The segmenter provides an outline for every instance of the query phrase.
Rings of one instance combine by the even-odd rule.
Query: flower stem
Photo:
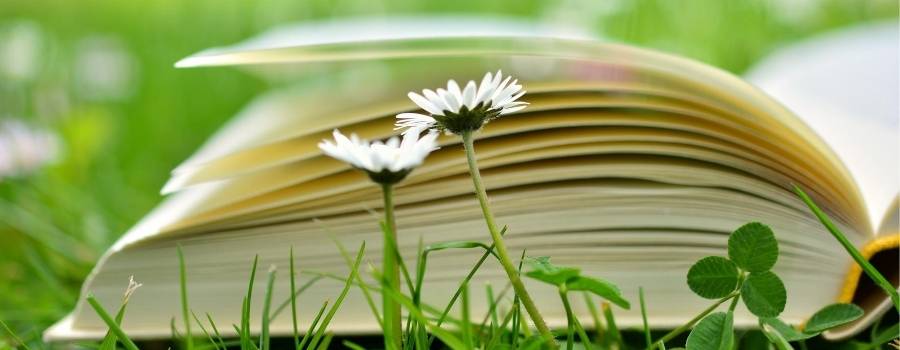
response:
[[[475,157],[473,132],[469,131],[461,134],[468,162],[470,172],[481,209],[493,241],[498,259],[508,276],[510,282],[536,327],[551,348],[557,347],[553,336],[523,284],[517,270],[509,257],[507,249],[489,206],[487,195]]]
[[[718,300],[718,301],[703,311],[685,324],[671,331],[655,342],[647,349],[650,350],[658,348],[660,344],[667,342],[677,336],[693,327],[698,322],[706,316],[717,309],[723,303],[739,296],[739,292],[736,291],[723,298]]]
[[[383,184],[382,187],[383,192],[385,223],[388,229],[384,231],[385,237],[383,237],[383,270],[385,282],[390,289],[399,291],[400,272],[397,262],[394,260],[397,255],[391,242],[397,242],[396,223],[395,223],[393,203],[393,188],[391,184]],[[385,343],[386,349],[401,349],[402,325],[400,305],[387,293],[382,292],[385,333]]]

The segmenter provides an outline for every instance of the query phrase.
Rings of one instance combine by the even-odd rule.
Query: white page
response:
[[[870,222],[875,230],[900,190],[900,171],[898,165],[900,118],[898,75],[900,36],[897,22],[864,25],[835,32],[777,51],[759,64],[747,74],[749,80],[792,110],[826,141],[844,163],[856,181],[866,204]]]

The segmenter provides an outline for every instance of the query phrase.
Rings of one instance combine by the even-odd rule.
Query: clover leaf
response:
[[[742,269],[751,272],[762,272],[769,271],[775,264],[779,255],[778,243],[772,230],[767,226],[757,222],[751,222],[740,227],[731,234],[728,241],[728,254],[730,259]]]
[[[726,296],[735,290],[739,280],[739,272],[734,262],[722,257],[710,256],[697,261],[690,269],[687,275],[687,282],[690,289],[703,298],[712,299],[718,299]]]
[[[759,317],[776,317],[783,311],[786,303],[786,290],[784,285],[780,278],[770,271],[759,273],[751,273],[744,282],[741,291],[741,296],[748,309],[755,315]]]
[[[849,323],[863,316],[864,312],[862,308],[853,304],[838,303],[829,305],[815,313],[808,321],[803,332],[812,333],[818,333],[836,327]]]
[[[709,315],[702,319],[693,329],[687,339],[686,346],[686,350],[729,350],[733,348],[734,339],[733,326],[733,312],[717,312]]]

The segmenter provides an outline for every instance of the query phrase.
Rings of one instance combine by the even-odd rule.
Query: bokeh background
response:
[[[627,0],[489,1],[280,0],[258,1],[185,0],[126,1],[112,0],[1,0],[0,5],[0,317],[25,339],[38,339],[41,331],[71,309],[82,281],[101,253],[161,199],[159,191],[170,171],[252,98],[270,88],[271,83],[234,69],[174,70],[175,61],[204,48],[235,43],[278,25],[339,17],[432,14],[478,14],[531,19],[558,31],[589,32],[607,40],[657,49],[686,56],[740,74],[776,48],[834,29],[875,21],[898,20],[897,0]]]

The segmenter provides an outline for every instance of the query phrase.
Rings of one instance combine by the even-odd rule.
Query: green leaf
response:
[[[687,282],[691,290],[703,298],[712,299],[716,299],[723,298],[736,289],[739,278],[739,273],[735,264],[731,261],[723,257],[709,256],[698,261],[689,269],[687,277]]]
[[[739,228],[730,235],[728,243],[728,252],[729,258],[733,261],[741,268],[750,272],[764,272],[770,270],[775,264],[777,260],[779,251],[777,241],[773,232],[769,227],[757,222],[751,222]]]
[[[728,350],[732,349],[734,340],[733,323],[733,314],[730,312],[716,312],[707,316],[697,324],[691,332],[687,339],[686,346],[686,350]]]
[[[764,324],[762,320],[759,321],[760,327],[763,333],[777,350],[793,350],[793,347],[789,343],[787,339],[780,333],[774,330],[771,326]]]
[[[552,264],[549,257],[543,256],[545,257],[528,257],[527,262],[532,269],[533,270],[526,273],[526,276],[551,284],[557,286],[565,284],[570,279],[579,275],[581,269],[570,267],[560,267]]]
[[[630,309],[630,303],[623,297],[619,288],[614,284],[608,281],[602,279],[583,276],[578,276],[571,278],[566,282],[567,289],[575,291],[585,291],[590,292],[605,299],[610,302],[625,309]]]
[[[759,317],[776,317],[784,310],[786,302],[786,291],[782,282],[779,277],[770,271],[759,273],[751,273],[743,285],[741,291],[741,296],[748,309],[755,315]]]
[[[805,327],[805,332],[810,333],[819,333],[826,330],[849,323],[863,316],[864,312],[861,308],[853,304],[846,304],[838,303],[836,304],[828,305],[817,312],[810,318]]]
[[[783,338],[788,341],[798,341],[808,339],[816,336],[819,333],[808,333],[799,330],[777,318],[762,318],[761,321],[772,328],[775,331],[782,335]]]

